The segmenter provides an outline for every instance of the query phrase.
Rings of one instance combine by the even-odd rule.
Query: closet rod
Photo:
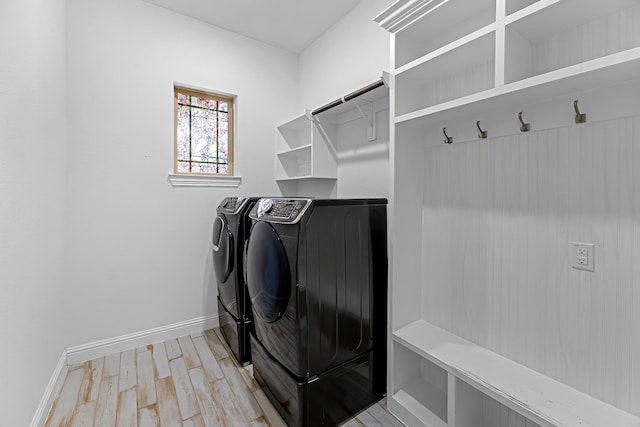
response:
[[[358,97],[364,94],[384,85],[385,84],[383,79],[380,80],[368,85],[345,96],[329,103],[312,111],[311,114],[315,116],[316,115],[335,107],[350,100]]]
[[[336,100],[316,109],[311,112],[312,115],[316,115],[323,112],[335,107],[343,103],[343,99],[338,99]]]
[[[347,95],[343,98],[345,103],[346,102],[360,96],[375,89],[384,85],[384,81],[382,79],[378,81],[364,87]]]

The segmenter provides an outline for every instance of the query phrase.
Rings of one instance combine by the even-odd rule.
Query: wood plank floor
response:
[[[286,426],[252,376],[252,366],[241,367],[236,362],[219,331],[219,329],[206,331],[201,335],[185,336],[70,366],[62,388],[49,413],[44,427],[151,427],[270,426],[275,427]],[[383,426],[404,426],[386,410],[384,399],[345,422],[342,427]]]

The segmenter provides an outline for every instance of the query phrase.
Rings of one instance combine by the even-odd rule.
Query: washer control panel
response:
[[[218,207],[220,211],[231,214],[236,214],[242,209],[249,199],[246,197],[227,197],[222,201]]]
[[[260,199],[253,208],[250,214],[251,218],[274,222],[285,223],[297,223],[311,203],[311,199],[274,199],[268,198],[266,199]]]

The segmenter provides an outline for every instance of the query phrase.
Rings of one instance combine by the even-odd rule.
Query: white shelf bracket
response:
[[[373,104],[369,102],[363,101],[359,101],[367,104],[362,107],[359,105],[358,101],[354,100],[354,103],[361,116],[367,124],[367,135],[368,141],[373,141],[377,139],[377,122],[376,115],[374,111]],[[363,109],[367,111],[362,111]]]

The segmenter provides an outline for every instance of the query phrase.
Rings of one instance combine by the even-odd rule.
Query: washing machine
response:
[[[221,332],[239,363],[245,365],[251,362],[250,340],[249,335],[253,327],[252,316],[249,297],[245,286],[243,257],[246,239],[248,235],[250,224],[247,214],[259,198],[241,197],[227,197],[219,204],[213,226],[211,248],[216,281],[218,292],[217,301]]]
[[[245,257],[247,286],[250,295],[255,327],[251,340],[254,377],[289,426],[334,426],[380,399],[386,390],[387,238],[386,199],[337,199],[263,198],[256,203],[249,214],[252,224]]]

